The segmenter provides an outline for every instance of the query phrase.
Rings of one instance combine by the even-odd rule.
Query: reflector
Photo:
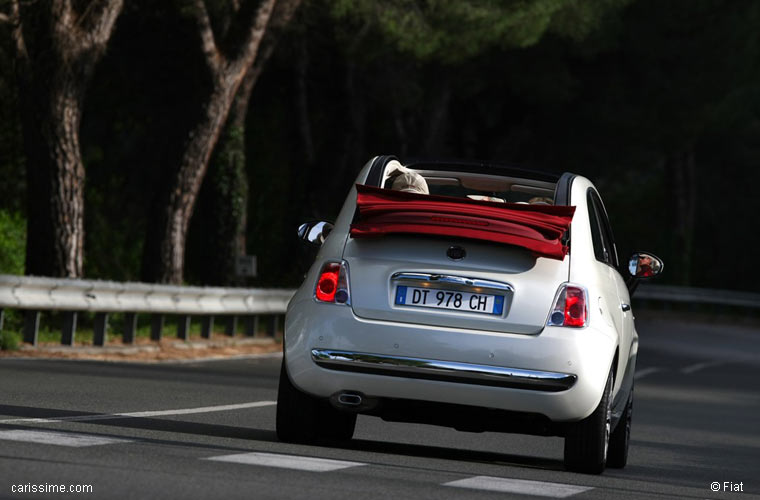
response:
[[[588,317],[587,297],[585,289],[579,286],[565,283],[561,286],[547,323],[548,326],[583,327],[587,325]]]

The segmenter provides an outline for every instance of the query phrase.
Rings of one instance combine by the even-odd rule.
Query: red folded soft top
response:
[[[576,207],[492,202],[445,196],[419,194],[385,189],[357,184],[357,206],[359,210],[358,220],[351,225],[350,234],[353,238],[373,237],[389,234],[406,233],[451,236],[516,245],[530,250],[540,256],[563,260],[569,249],[562,242],[562,237],[569,228]]]

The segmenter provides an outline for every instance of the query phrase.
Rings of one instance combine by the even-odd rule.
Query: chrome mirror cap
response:
[[[321,245],[325,240],[334,226],[333,224],[323,221],[312,222],[301,224],[298,229],[298,237],[305,242],[316,245]]]
[[[649,278],[657,276],[661,273],[664,267],[663,261],[655,255],[644,252],[635,252],[630,258],[628,268],[630,275],[636,278]]]

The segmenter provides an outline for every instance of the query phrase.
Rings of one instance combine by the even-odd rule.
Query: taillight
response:
[[[558,293],[547,323],[548,326],[583,327],[587,325],[588,319],[588,303],[586,290],[582,287],[571,284],[563,284]]]
[[[315,296],[318,301],[323,302],[341,304],[350,304],[350,295],[348,277],[348,268],[346,262],[328,262],[323,265],[318,278],[315,291]]]

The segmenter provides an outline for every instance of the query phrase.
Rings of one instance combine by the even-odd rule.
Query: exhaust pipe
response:
[[[362,401],[362,397],[358,394],[344,393],[339,394],[337,399],[340,404],[348,406],[357,407],[361,405]]]
[[[350,412],[363,413],[370,411],[376,408],[379,403],[379,399],[375,398],[370,398],[359,392],[355,391],[341,391],[332,395],[329,400],[332,406],[337,409]]]

